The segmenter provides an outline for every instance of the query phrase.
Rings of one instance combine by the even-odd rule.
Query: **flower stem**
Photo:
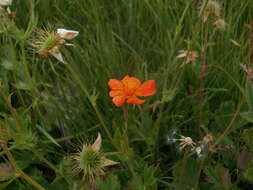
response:
[[[124,122],[124,133],[125,139],[128,145],[128,106],[126,103],[123,108]]]
[[[208,38],[208,32],[209,34],[208,28],[209,30],[208,24],[209,23],[205,22],[202,29],[203,31],[203,37],[202,35],[203,42],[201,54],[202,54],[201,57],[202,61],[201,65],[200,74],[199,79],[200,77],[200,95],[199,93],[200,99],[200,103],[199,120],[199,134],[201,134],[200,126],[202,126],[202,120],[204,116],[204,109],[205,103],[204,99],[205,95],[205,80],[207,73],[207,56]]]

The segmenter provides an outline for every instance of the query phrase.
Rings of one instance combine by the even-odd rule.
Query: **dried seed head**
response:
[[[226,26],[226,23],[224,19],[218,18],[220,19],[217,19],[214,23],[214,27],[218,30],[225,30]]]
[[[203,138],[202,142],[205,144],[208,144],[214,140],[213,136],[209,134],[208,134]]]
[[[246,65],[242,64],[240,64],[240,67],[246,72],[248,79],[250,79],[251,82],[253,82],[253,69],[250,67]]]
[[[187,64],[191,62],[194,64],[195,64],[196,60],[197,56],[198,58],[198,53],[197,51],[181,50],[177,53],[179,53],[176,58],[185,58],[185,62],[180,66],[182,67]]]
[[[216,2],[218,1],[212,0],[208,0],[208,1],[205,8],[206,11],[210,11],[214,12],[217,16],[220,15],[221,11],[221,7],[220,3]]]
[[[189,137],[181,136],[180,140],[179,138],[180,143],[179,146],[180,146],[180,150],[182,150],[188,146],[192,147],[190,148],[195,148],[193,147],[197,144]]]
[[[202,15],[203,21],[206,22],[209,16],[213,16],[216,20],[216,18],[220,18],[221,14],[221,8],[222,8],[219,2],[218,2],[214,0],[203,0],[199,7],[199,14]]]

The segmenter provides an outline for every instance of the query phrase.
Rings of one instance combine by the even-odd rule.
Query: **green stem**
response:
[[[128,145],[128,106],[126,103],[123,108],[124,122],[124,133],[125,139]]]
[[[8,158],[11,164],[14,168],[17,174],[25,180],[30,184],[37,188],[39,190],[47,190],[44,188],[39,184],[31,178],[20,169],[17,164],[11,153],[8,148],[6,142],[2,141],[0,141],[0,147],[1,145],[4,151],[5,151]]]
[[[203,35],[205,36],[202,36],[203,42],[201,56],[202,61],[201,65],[200,76],[199,75],[200,81],[200,95],[199,93],[200,99],[200,103],[199,120],[199,124],[198,126],[199,134],[201,134],[201,128],[202,122],[204,115],[204,109],[205,103],[204,99],[205,95],[205,80],[207,72],[207,56],[208,38],[208,31],[209,27],[207,22],[203,24],[203,29],[202,29],[204,34]]]
[[[18,147],[15,145],[14,145],[10,147],[9,150],[10,151]],[[0,151],[0,157],[4,155],[5,153],[6,155],[6,151],[2,151],[1,153]]]
[[[206,156],[205,154],[203,159],[202,159],[200,164],[199,167],[197,174],[196,180],[197,180],[195,184],[194,190],[195,188],[197,190],[199,185],[199,178],[204,165],[205,157]]]
[[[2,90],[4,89],[0,89],[0,93],[1,93],[9,109],[15,120],[16,124],[16,126],[17,126],[20,133],[22,134],[23,130],[22,129],[22,124],[20,123],[22,123],[15,109],[12,107],[10,98],[7,96],[6,96],[4,91]]]
[[[180,174],[179,178],[179,182],[176,188],[176,190],[181,190],[181,188],[184,182],[184,173],[187,161],[187,155],[188,151],[186,150],[184,150],[183,160],[182,161],[182,165],[180,169],[180,173],[179,176]]]
[[[233,116],[229,124],[223,133],[219,136],[215,142],[210,148],[210,149],[214,149],[225,137],[226,136],[230,133],[231,128],[232,128],[235,121],[242,107],[244,102],[242,98],[238,106],[236,111]]]
[[[21,176],[21,177],[27,181],[27,182],[35,187],[39,190],[47,190],[31,178],[21,170],[19,168],[18,172]]]

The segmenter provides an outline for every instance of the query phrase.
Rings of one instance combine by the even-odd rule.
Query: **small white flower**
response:
[[[62,28],[58,28],[60,29],[57,29],[57,33],[61,38],[69,40],[70,39],[72,39],[76,37],[79,33],[78,31],[71,30],[67,30]]]
[[[10,6],[12,4],[12,0],[0,0],[0,6]]]

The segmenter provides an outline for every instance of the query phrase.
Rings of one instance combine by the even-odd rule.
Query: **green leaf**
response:
[[[60,147],[61,147],[54,139],[48,132],[37,124],[36,125],[36,126],[49,140],[56,145]]]

